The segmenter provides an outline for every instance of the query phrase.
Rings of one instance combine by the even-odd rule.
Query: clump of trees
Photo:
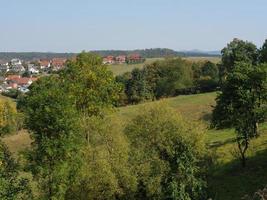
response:
[[[222,50],[222,64],[220,69],[221,85],[221,91],[218,95],[216,100],[217,104],[213,111],[212,126],[218,128],[233,127],[237,133],[236,138],[240,155],[242,166],[246,166],[246,154],[251,139],[259,135],[258,124],[266,119],[267,87],[267,63],[264,62],[266,42],[259,51],[254,44],[240,40],[235,39]]]
[[[122,75],[116,77],[116,80],[124,85],[125,92],[126,96],[125,103],[135,104],[140,102],[178,95],[181,94],[189,94],[201,92],[213,91],[217,88],[219,80],[218,66],[210,61],[205,62],[193,63],[187,61],[180,58],[169,58],[162,61],[157,61],[151,64],[146,65],[143,69],[135,69],[130,73],[128,72]]]

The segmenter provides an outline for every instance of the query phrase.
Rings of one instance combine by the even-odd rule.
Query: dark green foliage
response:
[[[203,76],[207,76],[214,80],[217,80],[218,82],[218,67],[216,66],[217,65],[209,61],[208,61],[206,62],[205,62],[201,69],[201,75]]]
[[[28,168],[32,173],[35,179],[39,184],[41,198],[48,199],[64,199],[65,192],[75,180],[77,170],[80,164],[79,152],[80,140],[78,121],[77,114],[75,110],[71,96],[68,96],[59,77],[51,76],[40,79],[32,85],[31,90],[24,99],[20,101],[21,107],[25,114],[25,120],[26,126],[29,130],[33,141],[31,150],[27,152]]]
[[[237,133],[237,141],[240,154],[242,161],[242,165],[245,166],[245,153],[248,148],[250,139],[258,135],[258,124],[264,120],[266,116],[267,84],[267,65],[252,66],[251,64],[243,63],[237,63],[228,75],[223,85],[222,89],[222,93],[219,94],[217,98],[217,104],[213,112],[213,116],[212,123],[213,127],[221,128],[224,127],[234,127]]]
[[[195,84],[200,92],[208,92],[216,90],[219,84],[219,75],[218,66],[215,64],[209,61],[207,61],[203,64],[198,65],[196,63],[193,67],[194,70]]]
[[[267,39],[266,39],[262,47],[259,51],[260,56],[259,57],[260,62],[262,63],[266,63],[267,61]]]
[[[237,62],[243,62],[251,64],[256,64],[258,60],[258,54],[257,47],[253,43],[237,39],[235,39],[227,45],[228,46],[221,50],[222,54],[222,64],[220,69],[221,71],[220,73],[224,79],[227,74],[231,72]]]
[[[258,123],[263,122],[266,117],[267,81],[267,65],[258,65],[260,57],[260,62],[263,62],[264,46],[260,52],[260,56],[258,55],[258,51],[255,45],[251,43],[236,39],[235,39],[222,50],[222,63],[220,67],[221,85],[222,92],[218,96],[216,100],[217,104],[213,112],[212,121],[212,127],[220,128],[233,127],[237,134],[236,139],[238,147],[240,158],[242,162],[242,166],[245,167],[246,163],[246,153],[249,146],[250,140],[258,135]]]
[[[126,86],[126,94],[128,97],[128,102],[131,103],[136,103],[143,102],[147,100],[151,100],[153,95],[151,91],[151,89],[148,82],[147,82],[145,78],[146,78],[144,71],[139,69],[134,69],[131,73],[131,78],[127,81]]]
[[[185,88],[192,87],[193,85],[193,72],[189,63],[179,58],[177,59],[168,59],[164,61],[159,62],[159,67],[158,71],[159,79],[157,82],[156,90],[154,95],[158,98],[163,96],[167,97],[168,96],[172,96],[176,95],[177,91],[177,90]]]
[[[28,200],[33,199],[31,191],[29,185],[29,180],[25,178],[19,177],[19,170],[18,165],[11,156],[11,155],[6,146],[0,141],[0,199],[3,200]]]
[[[125,92],[128,99],[128,103],[136,103],[157,99],[164,97],[168,97],[177,95],[182,94],[190,94],[200,92],[204,92],[213,91],[217,89],[219,79],[218,72],[218,66],[210,62],[200,63],[192,63],[184,60],[180,58],[173,58],[171,59],[166,59],[162,61],[157,61],[151,64],[146,65],[143,69],[134,69],[131,73],[127,73],[116,77],[116,80],[124,85]]]

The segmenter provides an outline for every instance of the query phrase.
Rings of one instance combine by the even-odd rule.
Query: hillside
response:
[[[261,132],[261,136],[252,141],[249,153],[248,166],[244,169],[240,168],[240,163],[236,156],[235,151],[236,145],[234,141],[235,135],[233,130],[207,130],[206,137],[206,142],[211,152],[215,157],[215,165],[208,178],[209,182],[210,194],[216,197],[217,200],[223,200],[228,199],[235,200],[239,200],[246,194],[251,194],[259,188],[262,188],[267,182],[267,174],[265,170],[267,166],[266,160],[267,156],[267,126],[265,124],[260,127]],[[161,100],[182,114],[186,119],[202,122],[207,129],[213,105],[215,104],[216,93],[205,93],[207,94],[202,94],[182,96]],[[15,154],[24,149],[29,147],[31,141],[28,135],[24,130],[18,134],[6,137],[4,141],[9,147],[11,151]],[[128,106],[120,108],[113,114],[124,122],[124,123],[130,120],[139,113],[142,112],[142,107],[154,102],[143,103],[143,104]]]
[[[267,160],[267,125],[265,124],[260,127],[261,136],[253,140],[249,152],[248,166],[244,169],[240,168],[240,163],[236,156],[236,143],[234,142],[235,134],[233,130],[208,130],[206,134],[206,141],[212,154],[216,157],[215,162],[216,164],[209,178],[210,193],[216,196],[216,200],[224,200],[228,199],[235,200],[240,200],[244,195],[253,193],[259,188],[261,188],[265,186],[267,182],[267,174],[265,170],[267,167],[266,158]],[[164,101],[183,115],[183,117],[193,120],[201,122],[208,127],[210,117],[212,109],[212,106],[215,102],[216,93],[207,93],[204,94],[181,96],[176,97],[163,100]],[[142,111],[142,107],[152,103],[148,103],[120,108],[118,114],[122,120],[129,120],[138,113]]]

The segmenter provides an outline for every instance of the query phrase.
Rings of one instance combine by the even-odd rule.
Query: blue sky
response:
[[[193,49],[208,50],[219,50],[225,46],[227,42],[236,37],[253,42],[259,46],[267,37],[267,28],[266,24],[267,16],[267,0],[0,0],[1,11],[0,12],[0,51],[42,51],[65,52],[79,52],[83,50],[116,49],[134,49],[164,47],[179,50],[189,50]]]

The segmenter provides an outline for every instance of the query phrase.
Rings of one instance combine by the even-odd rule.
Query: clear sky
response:
[[[79,52],[83,50],[118,49],[134,49],[163,47],[178,50],[190,50],[194,49],[207,50],[219,50],[225,46],[227,42],[236,37],[253,42],[259,46],[267,37],[267,0],[0,0],[1,9],[0,14],[0,51],[42,51],[65,52]]]

